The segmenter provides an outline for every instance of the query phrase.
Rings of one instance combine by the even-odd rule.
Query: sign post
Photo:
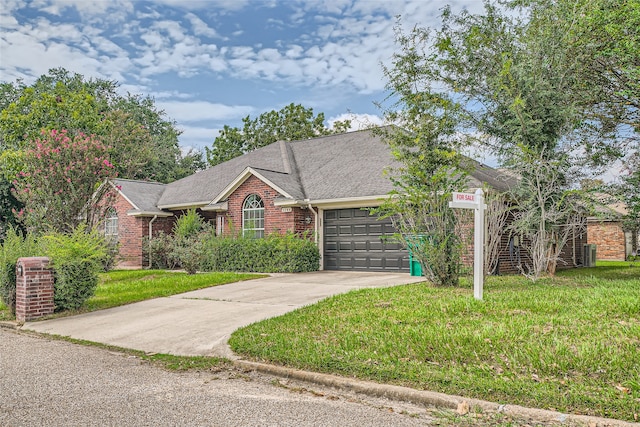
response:
[[[484,261],[484,236],[485,232],[484,217],[486,206],[484,202],[484,193],[479,187],[474,194],[468,193],[463,193],[453,192],[453,200],[449,203],[449,207],[453,208],[474,209],[474,298],[478,300],[483,300],[483,283],[484,275],[483,271]]]

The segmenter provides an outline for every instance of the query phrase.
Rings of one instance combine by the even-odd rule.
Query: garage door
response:
[[[402,248],[400,244],[395,242],[391,237],[395,231],[389,219],[380,220],[375,216],[370,215],[369,211],[360,209],[341,209],[324,211],[324,268],[328,270],[357,270],[380,271],[409,271],[408,252]]]

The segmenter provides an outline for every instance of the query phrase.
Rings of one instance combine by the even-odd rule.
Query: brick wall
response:
[[[16,267],[16,321],[21,322],[29,321],[54,313],[54,277],[53,270],[48,267],[49,259],[45,257],[33,257],[29,258],[19,258]]]
[[[232,193],[228,199],[228,212],[226,212],[225,225],[227,232],[230,232],[231,223],[237,232],[242,232],[242,208],[246,197],[252,194],[257,194],[263,201],[265,208],[265,235],[277,232],[283,234],[288,231],[301,233],[307,230],[313,231],[315,218],[312,212],[308,209],[292,208],[290,212],[283,212],[283,208],[274,205],[274,200],[282,195],[255,176],[251,176]],[[310,216],[311,222],[306,225],[305,218]]]
[[[602,260],[624,260],[626,255],[625,240],[625,234],[620,222],[612,221],[604,221],[602,222],[589,222],[587,234],[588,238],[587,243],[597,245],[596,251],[597,259]]]
[[[145,238],[148,237],[149,223],[153,217],[139,217],[127,215],[127,212],[133,208],[131,204],[123,197],[118,193],[113,204],[118,216],[118,238],[119,250],[117,262],[117,268],[141,268],[147,265],[148,262],[143,255],[143,243]],[[153,223],[153,232],[155,236],[161,231],[167,234],[171,233],[175,221],[175,217],[158,217]]]
[[[143,226],[142,218],[127,215],[127,212],[134,207],[123,197],[118,193],[113,203],[113,207],[116,211],[118,218],[118,236],[119,252],[117,262],[117,267],[122,268],[140,268],[142,265],[142,246]]]

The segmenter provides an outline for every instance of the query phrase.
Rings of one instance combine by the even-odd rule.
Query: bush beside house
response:
[[[103,266],[110,253],[110,246],[96,230],[88,230],[83,226],[79,226],[70,234],[54,233],[47,234],[37,239],[31,234],[23,236],[14,229],[9,229],[0,250],[0,296],[5,304],[15,313],[16,279],[16,263],[19,258],[35,256],[47,256],[50,260],[50,265],[53,269],[55,278],[54,293],[55,310],[60,311],[79,308],[89,298],[93,295],[98,282],[98,273],[103,270]]]
[[[284,272],[290,273],[315,271],[319,269],[320,254],[317,245],[305,234],[298,236],[290,232],[285,234],[271,233],[262,238],[240,237],[235,231],[223,236],[217,236],[212,226],[192,208],[178,218],[174,226],[172,235],[161,233],[147,243],[147,251],[152,263],[152,268],[182,268],[192,275],[197,271],[232,271],[269,273]]]

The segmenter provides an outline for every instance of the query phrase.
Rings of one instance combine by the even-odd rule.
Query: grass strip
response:
[[[196,371],[198,372],[211,371],[217,372],[221,369],[233,369],[233,363],[230,359],[208,356],[179,356],[161,353],[149,353],[91,341],[72,338],[64,336],[38,333],[33,334],[51,339],[69,342],[75,344],[94,347],[135,357],[170,371],[176,371],[180,372],[189,371]]]
[[[594,268],[585,268],[561,272],[556,278],[541,280],[535,284],[520,276],[489,277],[486,283],[484,302],[472,299],[472,284],[466,280],[460,288],[435,288],[423,283],[390,288],[358,291],[330,298],[311,306],[243,328],[233,334],[229,343],[234,351],[255,360],[320,372],[335,373],[359,378],[493,401],[581,414],[637,421],[640,414],[640,264],[613,263]]]

